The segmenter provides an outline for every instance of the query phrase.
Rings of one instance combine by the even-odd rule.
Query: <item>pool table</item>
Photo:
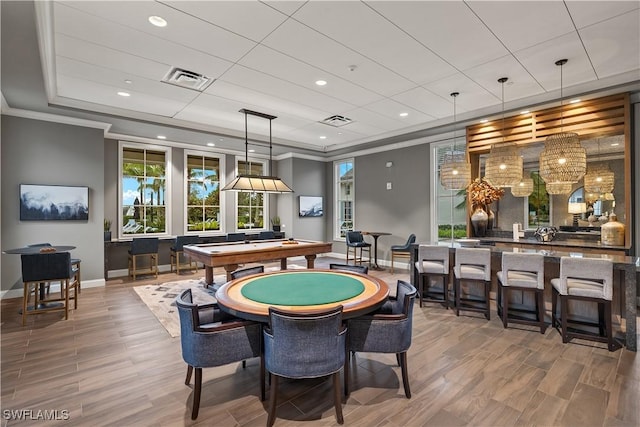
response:
[[[227,281],[231,280],[230,273],[238,268],[239,264],[275,260],[280,259],[282,271],[287,269],[287,257],[305,256],[307,263],[307,268],[312,269],[317,254],[331,252],[333,243],[303,240],[268,240],[212,244],[189,245],[183,246],[184,254],[199,262],[203,263],[205,267],[205,278],[207,286],[213,284],[213,267],[224,267],[227,275]]]
[[[343,318],[348,319],[368,313],[382,306],[389,296],[389,286],[382,280],[371,276],[345,271],[316,269],[314,270],[302,270],[280,271],[265,273],[243,277],[223,284],[216,293],[217,302],[221,309],[235,316],[245,319],[264,322],[269,322],[269,307],[273,306],[284,310],[301,312],[324,311],[339,305],[343,305]]]

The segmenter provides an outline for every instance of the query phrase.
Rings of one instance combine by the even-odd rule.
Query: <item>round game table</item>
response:
[[[343,306],[343,318],[348,319],[368,313],[380,307],[387,299],[389,292],[387,284],[383,281],[374,277],[351,272],[336,270],[308,269],[296,271],[279,271],[243,277],[224,284],[216,293],[216,298],[221,309],[232,315],[249,320],[268,322],[269,316],[269,307],[273,306],[284,310],[304,312],[323,311],[341,305]]]

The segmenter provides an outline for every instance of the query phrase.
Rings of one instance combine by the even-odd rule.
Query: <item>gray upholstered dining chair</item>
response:
[[[418,248],[418,253],[415,267],[419,276],[418,294],[420,307],[424,306],[422,301],[442,303],[448,310],[449,304],[449,271],[450,263],[448,246],[426,245],[421,244]],[[433,278],[440,283],[441,287],[431,286]]]
[[[174,268],[177,274],[180,274],[180,267],[186,267],[190,270],[198,268],[197,262],[193,261],[190,257],[187,257],[189,263],[182,263],[180,258],[184,256],[183,246],[201,243],[198,235],[184,235],[175,237],[173,245],[170,248],[170,268],[173,273]]]
[[[507,328],[509,322],[538,326],[543,335],[546,330],[544,300],[544,255],[534,253],[520,253],[502,252],[502,270],[497,273],[498,283],[497,307],[498,313],[503,322],[503,327]],[[512,293],[533,293],[535,300],[535,309],[531,310],[523,306],[523,304],[516,305],[509,301]],[[535,315],[535,319],[523,317],[520,313],[524,314]],[[511,308],[512,314],[508,314]]]
[[[237,269],[230,273],[231,280],[233,280],[250,275],[264,273],[264,268],[263,264],[258,266],[250,267],[239,269]],[[214,292],[217,292],[222,285],[223,284],[213,284],[211,287]]]
[[[347,245],[346,261],[347,265],[349,262],[351,250],[353,250],[354,258],[354,264],[362,264],[363,260],[363,251],[367,251],[369,260],[369,264],[371,264],[371,243],[366,242],[361,232],[359,231],[347,231],[346,236],[346,247]],[[360,255],[358,258],[357,251],[360,248]]]
[[[402,258],[409,259],[411,256],[410,252],[411,248],[411,245],[415,243],[416,239],[416,235],[412,233],[409,236],[405,244],[401,245],[393,245],[390,247],[391,255],[391,273],[394,274],[394,262],[396,258]]]
[[[76,273],[71,263],[70,253],[66,252],[26,254],[21,255],[22,276],[24,292],[23,297],[22,324],[25,325],[27,315],[36,314],[52,311],[63,311],[65,321],[68,317],[70,300],[74,300],[74,309],[77,309],[78,295]],[[41,300],[39,300],[39,288],[53,281],[60,281],[61,298],[48,298],[45,302],[62,302],[62,304],[40,307]],[[32,292],[32,285],[35,300],[33,308],[28,309],[29,298]]]
[[[198,416],[202,386],[202,368],[215,367],[256,357],[261,356],[262,328],[261,323],[234,318],[219,310],[217,304],[198,305],[193,303],[191,289],[185,289],[176,300],[180,319],[182,356],[188,366],[185,384],[189,385],[192,374],[195,368],[195,378],[191,419],[195,420]],[[260,373],[261,400],[264,400],[265,389],[264,374],[264,368],[261,358]]]
[[[75,277],[77,288],[78,293],[81,293],[81,268],[80,270],[81,259],[75,258],[71,258],[71,264],[74,269]],[[33,244],[27,245],[27,247],[52,247],[51,243],[37,243]],[[49,290],[49,282],[47,285],[47,293]]]
[[[264,366],[270,375],[271,383],[268,422],[266,426],[272,426],[275,420],[278,386],[280,377],[296,379],[315,378],[331,375],[333,379],[334,403],[337,422],[343,424],[339,372],[345,365],[345,345],[347,328],[342,324],[342,305],[329,310],[320,312],[299,313],[280,310],[273,307],[269,307],[269,326],[263,330],[264,342]]]
[[[368,274],[368,266],[356,265],[346,264],[334,263],[330,263],[329,265],[329,269],[336,270],[341,270],[354,272],[362,274]]]
[[[133,280],[136,280],[136,276],[140,267],[138,263],[138,258],[143,257],[148,258],[148,266],[142,272],[142,274],[155,274],[156,279],[158,275],[158,257],[159,239],[156,237],[146,237],[144,238],[134,238],[131,243],[131,246],[128,252],[128,274],[133,277]]]
[[[391,305],[391,312],[387,314],[378,313],[358,317],[348,320],[348,343],[347,362],[345,366],[345,394],[349,395],[349,368],[350,364],[349,353],[365,352],[384,353],[395,353],[397,361],[401,368],[405,395],[411,399],[411,394],[408,375],[407,362],[407,352],[411,345],[412,337],[412,318],[413,308],[417,291],[411,284],[404,281],[397,280],[396,304]]]
[[[490,299],[491,277],[491,253],[489,248],[462,248],[456,248],[455,256],[454,277],[454,287],[455,309],[456,315],[459,316],[460,310],[479,312],[483,313],[488,321],[490,318]],[[480,285],[483,289],[483,298],[478,298],[481,296],[472,292],[474,285]],[[463,296],[463,281],[468,286],[468,290]]]
[[[621,346],[614,340],[612,322],[613,272],[613,262],[607,259],[560,257],[560,277],[551,280],[552,288],[552,327],[558,327],[562,337],[563,343],[567,343],[573,338],[577,338],[607,343],[609,352],[617,350]],[[571,316],[569,301],[579,301],[597,304],[598,312],[598,323],[584,318],[584,316]],[[557,303],[558,297],[560,301],[559,319],[558,320]],[[583,327],[597,328],[597,334],[585,328]]]

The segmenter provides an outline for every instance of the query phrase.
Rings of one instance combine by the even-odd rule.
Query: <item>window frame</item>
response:
[[[171,216],[172,196],[171,186],[172,178],[172,160],[171,156],[172,152],[171,147],[152,144],[142,144],[125,141],[120,140],[118,144],[118,212],[117,218],[118,227],[117,234],[119,240],[131,240],[136,237],[154,237],[163,238],[171,236],[172,214]],[[163,152],[165,157],[165,178],[164,199],[165,219],[165,231],[161,233],[133,233],[123,234],[123,228],[124,227],[123,220],[124,217],[123,212],[123,168],[124,150],[128,148],[138,150]]]
[[[334,210],[333,233],[333,239],[339,241],[346,241],[346,231],[350,231],[345,228],[345,236],[341,236],[342,227],[341,222],[343,222],[340,213],[340,207],[341,199],[339,198],[340,194],[340,166],[346,163],[351,163],[352,167],[352,176],[349,194],[350,198],[344,200],[351,203],[350,207],[351,213],[351,226],[350,230],[355,230],[356,207],[355,200],[356,191],[355,186],[355,158],[353,157],[333,161],[334,189],[333,206]]]
[[[183,182],[184,186],[183,195],[183,231],[185,235],[224,235],[226,223],[224,214],[225,210],[225,197],[221,190],[224,186],[225,168],[225,157],[223,154],[206,151],[184,149]],[[188,156],[196,156],[204,158],[217,159],[219,163],[219,174],[218,178],[219,192],[219,208],[220,210],[219,229],[211,231],[202,230],[192,231],[188,230],[188,225],[189,221],[188,214],[188,191],[189,187],[188,164]]]
[[[268,193],[263,193],[263,203],[262,207],[264,216],[263,223],[263,227],[259,228],[258,227],[244,228],[238,228],[239,216],[239,211],[240,207],[239,202],[239,192],[236,191],[234,196],[235,204],[235,210],[233,228],[232,226],[233,232],[242,232],[265,231],[270,229],[269,204],[269,200]],[[248,161],[250,168],[252,164],[258,164],[262,166],[262,171],[261,175],[268,176],[270,172],[268,169],[269,162],[265,159],[261,159],[253,157],[235,156],[234,165],[235,177],[241,174],[245,174],[245,170],[239,171],[239,162],[243,162]]]

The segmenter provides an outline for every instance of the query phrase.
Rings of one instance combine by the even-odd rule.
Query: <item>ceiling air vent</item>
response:
[[[340,127],[348,124],[352,122],[352,120],[346,117],[339,115],[333,115],[321,121],[321,123],[336,127]]]
[[[204,91],[214,80],[200,74],[176,67],[172,67],[162,80],[162,82],[198,91]]]

